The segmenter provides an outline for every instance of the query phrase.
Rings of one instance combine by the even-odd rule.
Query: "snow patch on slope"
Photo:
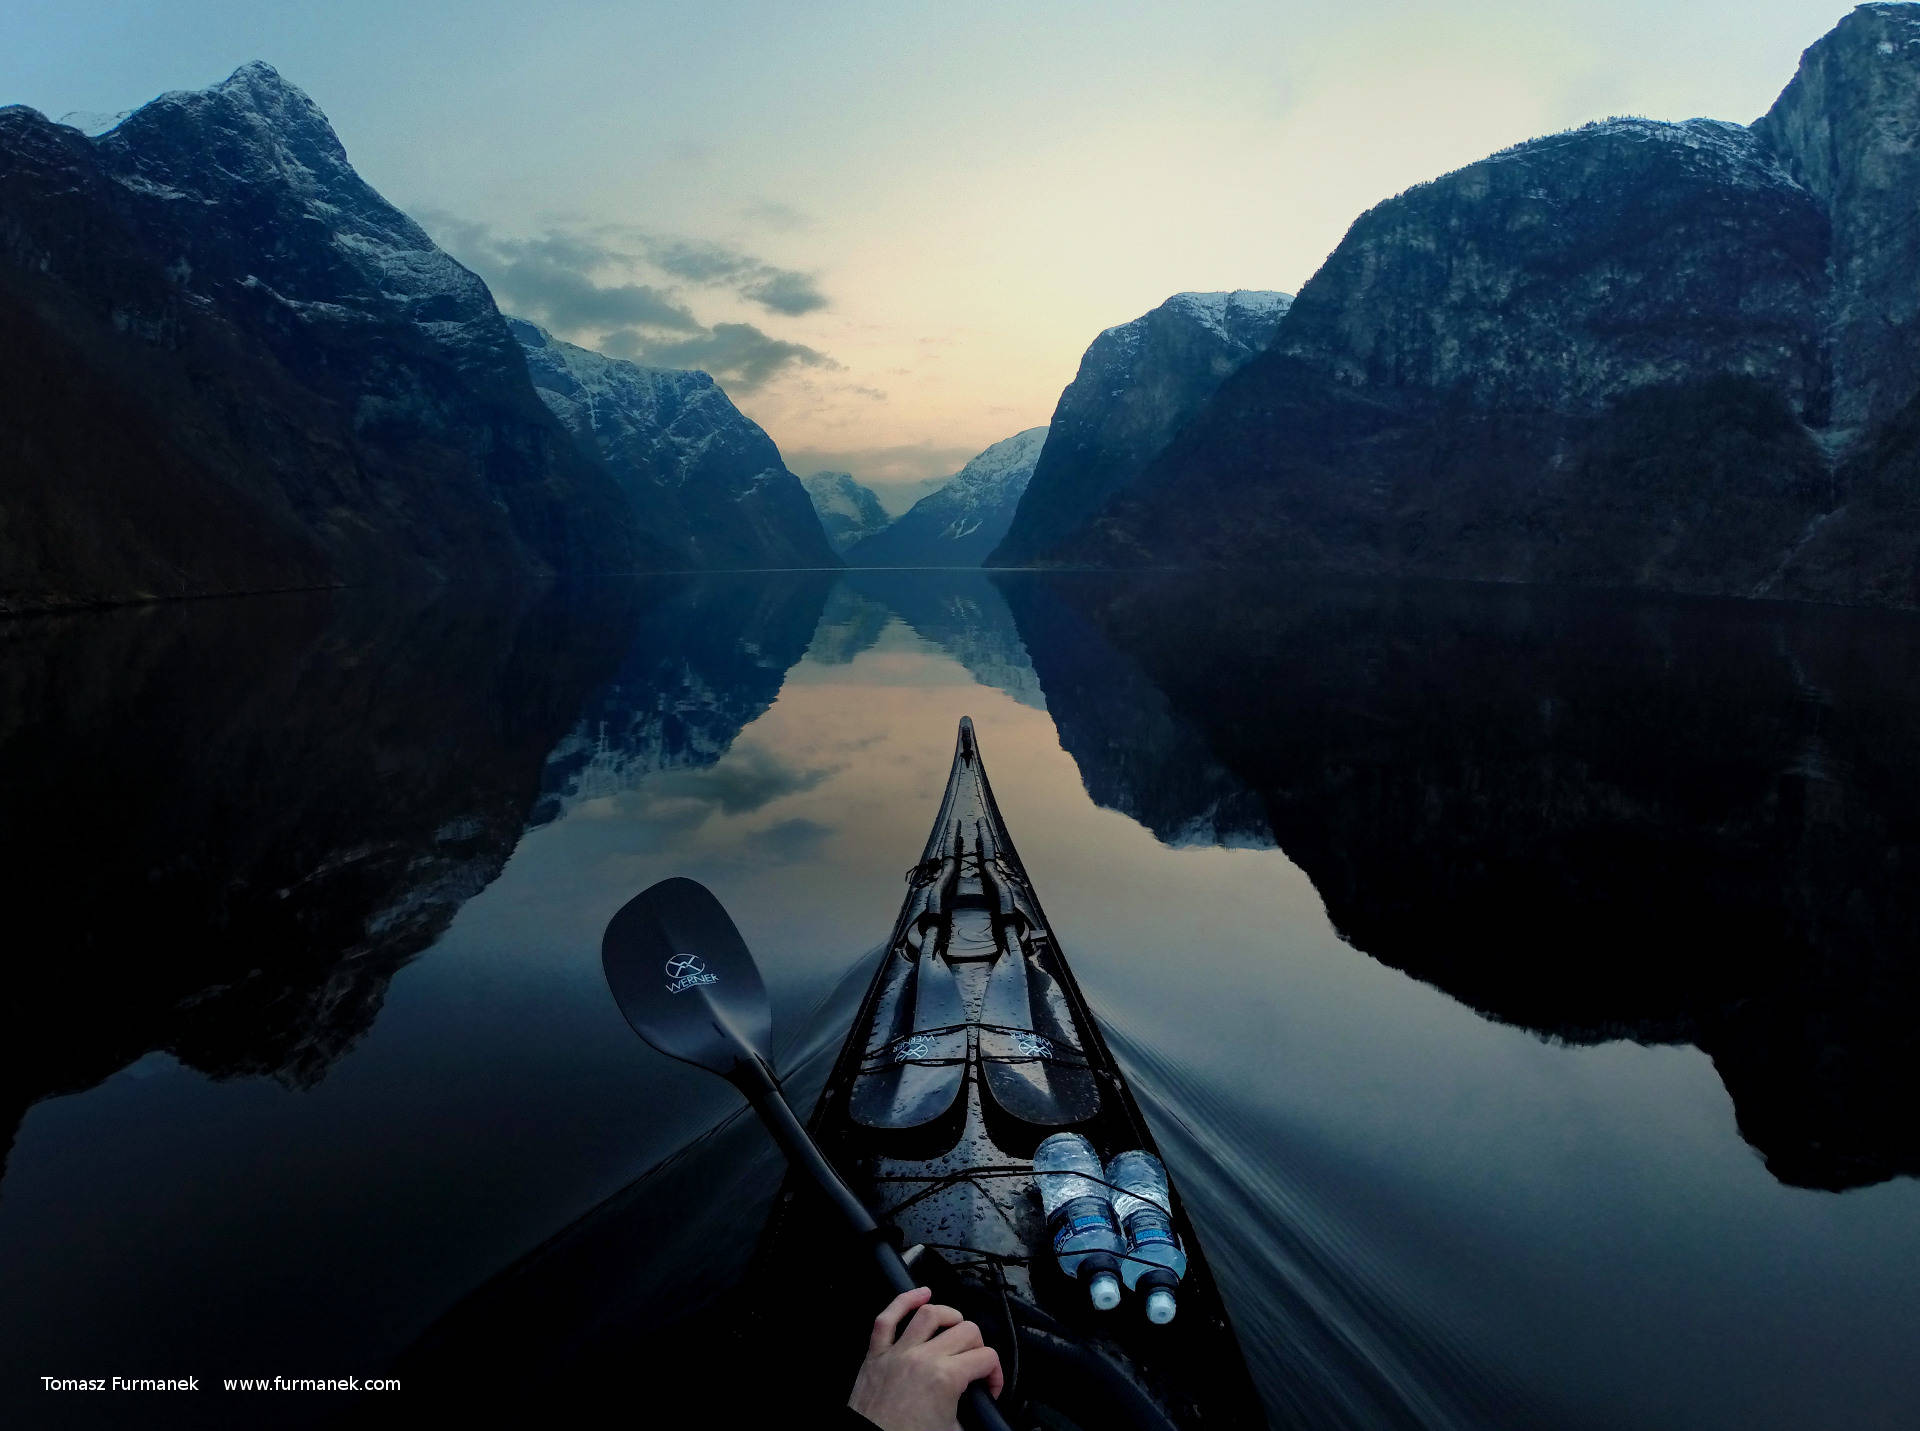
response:
[[[1194,321],[1225,342],[1243,343],[1249,330],[1271,329],[1293,304],[1293,294],[1269,290],[1233,290],[1229,291],[1185,292],[1175,294],[1155,309],[1132,320],[1103,330],[1100,335],[1127,349],[1136,348],[1144,338],[1150,320],[1160,314],[1172,314]]]
[[[191,234],[206,227],[208,210],[230,210],[237,222],[283,236],[259,251],[267,266],[257,274],[227,273],[211,262],[185,277],[190,292],[256,277],[289,304],[328,304],[378,318],[407,318],[445,339],[469,328],[469,337],[497,350],[501,343],[497,312],[485,283],[446,253],[412,219],[384,199],[356,173],[330,123],[308,95],[264,62],[254,61],[209,90],[168,92],[140,107],[93,141],[112,178],[157,218]],[[295,234],[312,234],[319,242],[288,242]]]
[[[800,480],[835,550],[843,553],[855,543],[885,528],[890,520],[876,493],[845,472],[820,471]]]
[[[1277,322],[1291,304],[1291,295],[1275,291],[1253,290],[1236,290],[1219,292],[1188,292],[1174,295],[1162,306],[1191,318],[1225,341],[1236,341],[1241,320]]]
[[[738,410],[711,376],[703,371],[647,367],[565,342],[524,319],[506,315],[509,330],[522,347],[538,396],[572,431],[593,433],[604,441],[618,428],[646,432],[658,463],[648,475],[669,488],[683,484],[702,455],[716,442],[736,440],[744,431],[763,438],[765,432]],[[771,469],[749,476],[748,486],[773,474]]]
[[[1510,146],[1478,162],[1483,165],[1522,162],[1555,150],[1610,140],[1668,146],[1685,153],[1694,162],[1710,169],[1729,182],[1746,188],[1801,187],[1778,156],[1745,125],[1701,117],[1673,123],[1630,116],[1594,121],[1575,129]]]

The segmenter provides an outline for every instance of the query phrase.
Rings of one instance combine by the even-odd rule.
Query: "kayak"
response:
[[[999,1403],[1015,1427],[1127,1429],[1258,1427],[1267,1423],[1206,1259],[1174,1188],[1170,1217],[1188,1258],[1171,1323],[1151,1324],[1135,1295],[1110,1310],[1095,1310],[1085,1285],[1065,1275],[1053,1253],[1032,1163],[1041,1141],[1063,1132],[1083,1133],[1103,1159],[1130,1149],[1159,1151],[1076,982],[996,806],[971,721],[962,719],[945,794],[882,958],[807,1126],[828,1159],[908,1256],[914,1275],[975,1322],[999,1352],[1008,1383]],[[822,1323],[864,1328],[883,1300],[869,1278],[834,1278],[821,1272],[826,1211],[808,1183],[789,1177],[768,1224],[760,1259],[769,1287],[804,1288]]]

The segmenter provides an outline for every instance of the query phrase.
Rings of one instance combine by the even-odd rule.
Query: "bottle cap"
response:
[[[1158,1325],[1165,1325],[1173,1320],[1177,1309],[1173,1292],[1165,1288],[1156,1288],[1149,1293],[1146,1302],[1146,1312],[1149,1322]]]
[[[1096,1309],[1104,1311],[1116,1308],[1121,1300],[1121,1288],[1119,1280],[1110,1272],[1103,1271],[1095,1274],[1089,1282],[1089,1291],[1092,1304]]]

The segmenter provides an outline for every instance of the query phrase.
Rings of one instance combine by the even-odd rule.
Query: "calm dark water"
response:
[[[972,715],[1011,830],[1193,1211],[1277,1426],[1909,1426],[1920,1383],[1920,1041],[1920,620],[1881,614],[1469,588],[920,573],[638,581],[559,597],[339,594],[210,602],[0,627],[0,851],[11,896],[0,1115],[14,1131],[0,1182],[0,1402],[11,1425],[294,1425],[353,1412],[322,1397],[50,1398],[39,1376],[361,1376],[405,1367],[408,1410],[427,1405],[442,1348],[484,1324],[535,1361],[637,1325],[639,1372],[740,1278],[779,1169],[722,1084],[649,1053],[615,1012],[598,971],[599,930],[630,893],[671,873],[712,884],[761,958],[795,1089],[806,1097],[838,1045],[936,807],[959,715]]]

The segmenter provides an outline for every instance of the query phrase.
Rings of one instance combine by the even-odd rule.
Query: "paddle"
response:
[[[891,1243],[884,1240],[873,1216],[835,1170],[788,1105],[775,1079],[770,1054],[771,1012],[759,970],[737,928],[717,898],[697,881],[673,877],[643,891],[614,914],[603,939],[603,966],[616,1002],[632,1028],[657,1051],[727,1077],[747,1099],[790,1161],[810,1177],[849,1226],[872,1247],[888,1289],[896,1295],[920,1285]],[[962,1399],[979,1431],[1011,1431],[983,1384],[975,1382]]]

